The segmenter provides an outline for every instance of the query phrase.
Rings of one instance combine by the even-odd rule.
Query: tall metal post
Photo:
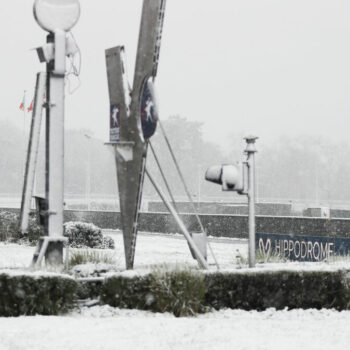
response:
[[[32,261],[40,263],[44,253],[48,264],[57,265],[63,264],[63,243],[65,239],[63,235],[64,178],[64,102],[66,66],[66,56],[77,51],[76,45],[67,39],[67,34],[78,21],[80,14],[80,5],[78,0],[34,0],[34,16],[38,24],[45,30],[49,32],[46,45],[36,49],[40,60],[47,63],[46,100],[46,183],[46,211],[47,218],[45,230],[45,237],[41,238],[38,250]]]
[[[66,35],[64,31],[48,35],[48,43],[54,36],[55,50],[55,60],[51,62],[47,65],[47,72],[48,78],[46,95],[48,106],[46,114],[46,192],[48,214],[48,220],[47,235],[50,237],[63,237],[63,208],[64,198],[63,196],[64,190],[64,97],[66,63]],[[52,264],[63,264],[63,241],[58,241],[49,245],[46,255],[47,261]],[[57,58],[59,61],[59,70],[57,67]]]
[[[256,251],[255,242],[255,231],[256,227],[255,222],[255,154],[257,151],[255,147],[255,142],[258,137],[252,136],[245,137],[247,144],[245,151],[247,154],[248,178],[248,204],[249,212],[248,216],[249,236],[249,267],[255,267],[255,249]]]

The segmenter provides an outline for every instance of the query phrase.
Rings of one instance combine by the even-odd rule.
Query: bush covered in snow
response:
[[[104,304],[108,304],[115,307],[131,309],[150,310],[151,308],[151,304],[155,301],[150,290],[150,275],[127,277],[118,275],[110,278],[107,278],[101,289],[101,302]]]
[[[35,244],[38,240],[43,234],[43,230],[41,226],[37,224],[35,216],[30,215],[29,220],[28,234],[22,235],[19,231],[19,215],[15,213],[4,211],[0,211],[0,241],[12,242],[16,242],[23,241],[28,243]]]
[[[314,308],[318,309],[325,308],[334,308],[338,310],[350,309],[350,279],[347,271],[343,270],[333,271],[298,271],[278,270],[276,271],[264,271],[240,273],[241,272],[223,273],[217,272],[206,275],[206,284],[208,288],[206,296],[207,303],[217,309],[227,308],[250,310],[264,310],[268,308],[284,309],[286,307],[290,309],[297,308]]]
[[[37,314],[46,315],[55,315],[70,310],[76,303],[77,282],[72,279],[65,276],[33,275],[13,275],[5,273],[0,273],[0,316],[10,317],[24,315],[33,315]]]
[[[269,308],[284,309],[333,308],[337,310],[350,310],[350,277],[348,271],[344,270],[326,271],[322,270],[318,271],[303,270],[299,271],[288,270],[270,271],[251,271],[213,272],[200,275],[200,272],[190,271],[174,271],[131,276],[116,275],[107,279],[101,289],[101,301],[115,307],[126,308],[134,308],[159,312],[171,312],[178,316],[190,315],[208,310],[210,308],[221,309],[226,308],[250,310],[264,310]]]
[[[87,248],[110,249],[114,249],[114,241],[111,237],[107,236],[103,236],[102,231],[100,228],[90,223],[78,222],[68,222],[64,224],[64,236],[68,237],[69,245],[75,248]]]
[[[208,310],[208,308],[204,306],[205,301],[206,287],[203,273],[197,271],[192,269],[186,268],[187,269],[164,270],[160,269],[152,271],[151,278],[151,282],[150,291],[155,300],[153,311],[160,312],[171,312],[177,317],[188,316],[192,316],[198,313],[202,313]]]
[[[107,279],[101,290],[101,301],[115,307],[126,308],[135,308],[145,310],[150,310],[156,312],[170,312],[177,316],[190,316],[198,313],[205,312],[208,308],[204,305],[206,289],[204,275],[190,269],[176,269],[172,270],[156,269],[150,275],[129,277],[115,276]]]

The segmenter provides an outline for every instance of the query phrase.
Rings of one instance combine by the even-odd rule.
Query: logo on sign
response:
[[[157,123],[156,107],[154,103],[152,94],[151,90],[149,86],[149,81],[144,84],[141,101],[141,120],[143,135],[145,139],[149,139],[154,133],[156,129]]]
[[[120,127],[120,104],[114,104],[110,106],[110,141],[112,142],[119,141]]]

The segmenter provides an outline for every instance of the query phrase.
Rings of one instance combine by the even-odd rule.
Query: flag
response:
[[[21,103],[19,107],[20,110],[24,111],[25,109],[25,95],[23,95],[23,98]]]
[[[33,109],[33,100],[32,100],[30,105],[27,109],[28,112],[31,112]]]

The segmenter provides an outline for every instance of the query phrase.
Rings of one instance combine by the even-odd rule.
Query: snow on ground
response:
[[[165,264],[170,266],[177,265],[198,266],[197,262],[192,258],[187,242],[182,235],[156,234],[145,233],[143,232],[138,234],[136,247],[135,262],[135,271],[144,272],[151,266]],[[243,260],[247,258],[248,252],[247,240],[237,239],[230,239],[210,238],[209,241],[220,266],[221,270],[228,270],[240,268],[240,271],[247,273],[246,264],[241,264],[239,259],[237,259],[237,255],[241,256]],[[12,244],[0,243],[0,269],[27,268],[31,262],[35,247]],[[272,270],[278,269],[299,270],[329,270],[341,268],[345,268],[350,270],[350,257],[328,262],[301,262],[277,263],[258,264],[256,269],[249,269],[249,271]],[[99,250],[100,252],[112,257],[116,261],[115,268],[118,270],[125,270],[124,249],[121,231],[104,230],[104,234],[110,235],[115,241],[116,250]],[[210,269],[216,271],[216,266],[208,248],[208,261]],[[86,266],[87,273],[95,268],[91,264]],[[69,251],[74,252],[76,248]]]
[[[170,314],[157,314],[135,310],[122,310],[106,306],[96,306],[75,311],[65,316],[44,316],[9,318],[0,318],[0,350],[39,350],[44,349],[75,350],[84,349],[105,350],[114,349],[163,349],[198,349],[202,350],[215,349],[262,349],[271,350],[308,348],[308,350],[321,349],[344,350],[350,345],[350,311],[342,312],[331,310],[305,310],[277,311],[270,309],[264,312],[247,312],[240,310],[222,310],[191,318],[176,318]],[[196,266],[196,262],[191,257],[186,241],[179,235],[167,235],[140,233],[137,239],[135,269],[142,272],[155,264],[184,264]],[[237,249],[243,257],[247,257],[247,242],[243,240],[227,239],[211,239],[211,245],[222,268],[227,269],[237,268]],[[24,268],[29,266],[35,247],[0,243],[0,270],[7,268]],[[340,266],[349,268],[349,261],[341,263],[312,263],[266,264],[259,267],[260,270],[281,268],[296,269],[330,268]],[[117,231],[107,231],[116,241],[115,255],[118,269],[124,269],[124,253],[121,233]],[[214,261],[208,252],[211,269],[215,270]]]
[[[192,259],[186,240],[181,235],[173,235],[155,234],[139,233],[137,239],[135,259],[135,269],[141,269],[153,264],[185,264],[197,266],[196,261]],[[24,268],[29,266],[36,247],[25,246],[14,244],[8,244],[0,243],[0,269],[5,268]],[[228,268],[235,265],[236,257],[237,248],[243,256],[247,256],[247,240],[225,239],[226,240],[215,239],[215,242],[210,243],[222,267]],[[116,241],[115,258],[118,268],[125,269],[124,249],[121,231],[104,230],[104,233],[110,235]],[[208,249],[208,262],[215,268],[213,259]]]
[[[277,311],[270,309],[263,312],[247,312],[239,310],[225,310],[211,313],[192,318],[176,318],[169,314],[156,314],[134,310],[123,310],[112,308],[108,306],[99,306],[73,313],[69,316],[49,317],[42,316],[11,318],[0,318],[0,350],[41,350],[45,349],[56,350],[78,350],[95,349],[101,350],[130,349],[134,350],[181,349],[201,350],[220,349],[250,350],[261,349],[271,350],[292,349],[320,349],[345,350],[350,342],[349,326],[350,322],[350,312],[337,312],[333,310],[305,310]]]
[[[32,259],[36,247],[24,246],[24,245],[0,243],[0,269],[7,268],[24,268],[28,267]]]

